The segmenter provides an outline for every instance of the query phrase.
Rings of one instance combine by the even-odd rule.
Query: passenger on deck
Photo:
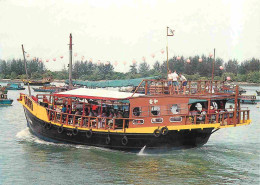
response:
[[[167,78],[168,82],[169,94],[172,94],[172,72],[170,69],[168,72],[168,77]]]
[[[79,109],[76,109],[75,115],[81,115],[81,113]]]
[[[186,92],[187,80],[185,76],[184,76],[180,73],[179,72],[179,77],[183,87],[183,94],[187,93]]]
[[[66,113],[67,109],[66,110],[66,105],[64,103],[63,106],[61,110],[62,113]]]
[[[178,95],[179,93],[179,88],[178,79],[179,77],[176,71],[175,72],[171,74],[172,78],[173,88],[173,93],[176,93],[175,90],[176,87],[177,93]]]

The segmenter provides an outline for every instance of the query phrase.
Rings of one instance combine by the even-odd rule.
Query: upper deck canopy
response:
[[[90,99],[96,99],[113,100],[119,100],[128,99],[132,97],[133,93],[121,92],[109,90],[101,89],[91,89],[83,88],[79,88],[77,89],[71,90],[54,94],[54,96],[61,97],[74,97]],[[143,95],[145,94],[139,94],[135,93],[133,97],[145,96]]]

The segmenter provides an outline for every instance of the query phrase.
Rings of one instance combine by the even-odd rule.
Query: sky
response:
[[[146,62],[152,66],[155,61],[161,62],[166,59],[166,44],[168,39],[169,57],[182,56],[187,57],[197,55],[209,55],[216,47],[216,57],[222,58],[226,61],[230,59],[236,59],[240,62],[255,57],[260,59],[260,0],[254,0],[142,0],[54,0],[0,0],[0,59],[23,58],[21,45],[23,44],[29,59],[36,57],[42,60],[47,68],[53,71],[60,70],[69,63],[69,34],[72,33],[73,39],[73,61],[82,59],[87,60],[92,59],[93,63],[104,62],[108,61],[113,64],[116,71],[127,72],[134,59],[139,65],[145,56]],[[166,37],[167,26],[176,31],[173,37]]]

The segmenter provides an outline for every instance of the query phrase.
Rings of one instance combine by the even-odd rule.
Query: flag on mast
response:
[[[171,29],[168,27],[167,28],[167,36],[174,36],[174,34],[175,30]]]

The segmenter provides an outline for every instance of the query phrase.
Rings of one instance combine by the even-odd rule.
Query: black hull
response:
[[[70,129],[64,128],[62,133],[58,133],[58,126],[51,124],[51,127],[49,129],[50,124],[42,120],[39,119],[32,114],[25,108],[24,109],[27,120],[27,124],[31,132],[38,137],[45,140],[55,142],[68,143],[101,147],[120,150],[126,150],[130,151],[139,150],[145,146],[148,149],[158,149],[189,148],[198,147],[204,145],[208,140],[212,132],[213,128],[203,129],[182,130],[178,131],[170,131],[165,135],[160,135],[159,137],[155,137],[154,134],[119,133],[95,132],[93,131],[92,135],[89,139],[86,135],[86,131],[78,130],[77,134]]]

